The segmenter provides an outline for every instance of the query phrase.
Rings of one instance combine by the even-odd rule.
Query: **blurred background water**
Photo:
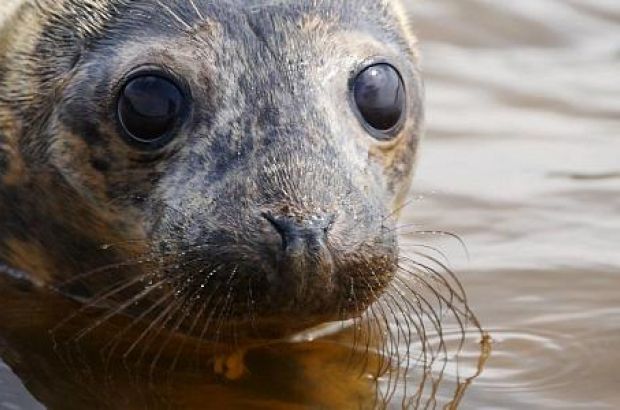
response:
[[[415,28],[420,38],[426,82],[428,131],[414,185],[414,203],[407,208],[405,220],[425,229],[446,230],[460,235],[470,251],[469,261],[447,240],[442,240],[469,295],[471,307],[494,340],[493,353],[481,376],[474,381],[460,407],[470,409],[617,409],[620,405],[620,2],[614,0],[423,0],[410,3]]]
[[[447,252],[470,297],[470,305],[493,338],[493,353],[481,376],[474,381],[460,407],[466,409],[620,409],[620,71],[620,2],[616,0],[422,0],[410,3],[415,29],[420,37],[426,81],[428,130],[412,195],[413,202],[405,209],[404,223],[414,223],[421,229],[450,231],[463,237],[471,257],[465,258],[458,245],[447,238],[431,238],[434,244]],[[0,409],[40,409],[9,369],[0,363]]]

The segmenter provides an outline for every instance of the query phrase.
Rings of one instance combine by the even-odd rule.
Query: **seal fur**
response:
[[[153,313],[144,320],[159,320],[178,331],[195,332],[191,318],[200,318],[203,336],[220,335],[232,323],[236,337],[247,337],[258,330],[262,337],[277,338],[323,322],[358,316],[375,301],[396,273],[398,256],[394,217],[402,203],[410,183],[423,121],[422,89],[415,44],[400,1],[226,1],[178,0],[165,3],[153,0],[25,0],[5,13],[0,42],[0,262],[29,273],[33,283],[114,312],[140,317],[147,310]],[[134,68],[154,64],[183,79],[191,91],[193,106],[190,120],[172,145],[154,153],[139,152],[122,141],[110,109],[120,84]],[[371,138],[347,105],[350,75],[364,63],[381,59],[398,66],[407,88],[407,117],[399,135],[387,142]],[[268,213],[303,223],[331,224],[329,240],[318,254],[282,261],[279,237],[263,216]]]

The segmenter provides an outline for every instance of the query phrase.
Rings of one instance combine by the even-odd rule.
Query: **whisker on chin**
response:
[[[171,374],[175,370],[184,348],[189,338],[183,338],[182,342],[180,343],[176,353],[172,362],[168,370]],[[196,328],[200,319],[204,314],[208,305],[202,303],[202,306],[199,310],[197,315],[195,315],[194,319],[191,324],[187,333],[189,336],[193,335],[194,331]],[[201,302],[195,301],[188,309],[190,312]]]
[[[196,357],[200,358],[200,343],[206,342],[206,336],[208,332],[209,327],[217,308],[211,308],[211,303],[213,300],[217,305],[217,300],[215,297],[219,291],[221,287],[221,282],[219,282],[209,296],[205,302],[203,302],[205,307],[205,312],[209,307],[210,314],[204,318],[204,323],[200,332],[194,353]]]
[[[412,311],[416,317],[421,328],[420,338],[419,340],[424,344],[426,353],[426,347],[428,344],[428,350],[430,353],[430,359],[425,355],[424,359],[426,363],[431,363],[435,360],[436,354],[428,339],[428,334],[425,323],[424,318],[428,319],[430,321],[433,328],[440,336],[440,346],[437,348],[441,350],[443,343],[443,336],[441,324],[441,318],[432,305],[421,293],[413,289],[404,279],[397,275],[395,278],[406,290],[410,292],[410,296],[414,298],[417,303],[417,308],[404,294],[403,298],[411,305]],[[394,286],[398,288],[397,284]]]
[[[370,306],[364,314],[358,318],[359,333],[362,335],[366,335],[363,358],[364,358],[364,363],[361,370],[367,372],[370,358],[371,347],[374,343],[374,341],[382,338],[380,321],[374,309],[374,304],[371,304]],[[389,370],[389,366],[386,361],[387,353],[385,350],[385,344],[381,343],[379,347],[380,353],[378,356],[379,360],[375,374],[376,379]],[[372,285],[368,279],[362,278],[371,295],[374,300],[378,301],[377,295]],[[374,272],[372,272],[374,280],[377,280]],[[372,352],[376,354],[375,348]]]
[[[232,285],[237,277],[238,267],[234,267],[231,272],[228,280],[226,284],[228,291],[225,299],[224,304],[221,310],[218,318],[216,322],[217,324],[216,332],[215,345],[218,346],[221,339],[221,331],[222,326],[225,322],[226,317],[232,313],[228,310],[234,308],[232,303],[235,292],[235,286]]]
[[[387,291],[395,290],[406,307],[410,308],[410,312],[401,307],[404,318],[408,321],[409,331],[407,342],[407,354],[410,353],[411,344],[413,340],[413,335],[411,331],[411,326],[413,326],[418,339],[422,341],[426,339],[427,331],[423,319],[423,317],[426,313],[423,307],[419,304],[417,308],[414,306],[412,301],[395,285]],[[425,355],[427,351],[425,347],[424,351]],[[432,349],[430,354],[433,355]],[[417,319],[417,323],[413,318]]]
[[[458,300],[458,296],[455,297],[454,291],[449,287],[441,286],[450,293],[449,294],[448,298],[440,292],[437,288],[424,278],[423,272],[410,270],[410,268],[400,267],[400,268],[402,272],[407,273],[413,277],[420,284],[426,289],[433,294],[441,307],[446,306],[451,313],[453,313],[454,317],[459,319],[462,317],[468,318],[471,314],[466,304],[460,307],[455,305],[454,300]],[[440,311],[440,320],[443,320],[444,316],[443,311]],[[441,285],[446,285],[438,281],[437,283]]]
[[[436,322],[432,317],[433,312],[429,314],[423,307],[423,313],[426,318],[430,319],[432,324],[439,336],[439,345],[436,351],[431,344],[429,337],[425,337],[421,342],[428,344],[428,348],[431,353],[430,360],[425,358],[424,365],[425,371],[428,372],[432,382],[433,388],[432,396],[436,395],[436,391],[443,378],[444,373],[447,366],[448,355],[443,336],[443,332],[441,326],[441,322]],[[440,358],[438,352],[441,352],[442,365],[436,378],[432,371],[435,362]],[[432,305],[426,301],[426,303],[431,311],[433,311]],[[405,283],[402,278],[398,278],[404,283]],[[406,297],[404,300],[408,300]]]
[[[161,288],[161,286],[169,280],[165,279],[152,285],[147,286],[146,288],[135,296],[111,310],[102,317],[98,319],[91,325],[77,334],[74,338],[74,342],[78,342],[91,332],[106,322],[113,317],[117,315],[122,312],[130,306],[141,300],[155,290]]]
[[[396,350],[394,367],[398,370],[389,373],[388,385],[386,389],[386,395],[385,402],[390,403],[397,390],[399,381],[401,377],[401,369],[403,365],[403,362],[407,363],[409,359],[409,339],[405,334],[398,313],[400,313],[405,321],[408,322],[408,316],[393,296],[389,288],[386,292],[386,296],[390,298],[391,302],[387,300],[386,305],[392,315],[393,323],[396,327],[396,335],[395,348]],[[400,347],[403,346],[403,341],[407,348],[404,359],[402,356],[400,351]],[[401,332],[405,340],[404,341],[400,339]],[[393,308],[393,305],[397,305],[398,311]],[[405,367],[405,371],[407,371],[408,367]]]
[[[55,287],[60,290],[66,287],[100,273],[107,273],[122,268],[140,265],[147,263],[153,262],[153,258],[146,258],[142,257],[137,259],[129,259],[122,262],[117,262],[99,267],[76,275],[60,283]]]
[[[125,363],[129,357],[137,347],[141,343],[155,327],[159,325],[159,322],[164,320],[175,306],[175,304],[171,302],[166,308],[161,311],[157,317],[152,320],[149,324],[124,352],[122,356]],[[169,299],[174,299],[174,292],[169,292]],[[142,355],[139,357],[142,358]]]
[[[92,308],[111,297],[130,288],[143,280],[150,275],[145,274],[144,275],[140,275],[130,280],[122,279],[103,291],[99,296],[95,296],[94,298],[87,301],[75,312],[71,314],[51,329],[49,332],[53,335],[64,326],[84,312],[89,309]]]
[[[400,239],[399,247],[402,251],[402,249],[415,248],[419,248],[430,251],[435,253],[441,257],[443,263],[447,266],[449,263],[449,259],[447,254],[442,250],[436,247],[425,244],[415,243],[416,242],[406,243],[403,242],[402,238],[398,238]]]
[[[123,337],[133,328],[144,321],[144,320],[156,310],[160,308],[171,296],[170,294],[164,294],[161,298],[152,303],[150,307],[140,314],[140,315],[133,319],[131,323],[125,327],[112,338],[101,350],[101,355],[107,350],[108,352],[106,360],[109,363]]]
[[[167,331],[166,339],[161,344],[157,352],[153,358],[150,367],[149,375],[151,382],[153,379],[154,371],[165,349],[168,345],[173,337],[187,319],[188,312],[191,312],[196,303],[195,299],[192,303],[192,299],[202,291],[203,287],[197,286],[193,289],[194,281],[190,279],[181,281],[182,287],[173,286],[171,297],[173,301],[168,308],[155,319],[157,329],[153,331],[154,327],[150,328],[141,335],[141,339],[145,339],[149,333],[152,333],[149,340],[144,344],[140,355],[136,363],[140,364],[150,349],[158,339],[162,332]],[[167,328],[169,323],[174,320],[177,315],[177,321],[169,328]],[[125,354],[126,359],[131,352],[128,351]],[[177,279],[184,279],[182,273]],[[176,358],[174,363],[176,365]],[[136,347],[135,345],[132,350]]]
[[[383,374],[388,371],[391,366],[390,357],[392,356],[393,346],[393,335],[383,307],[380,301],[381,299],[367,279],[365,281],[375,302],[370,306],[370,310],[378,329],[383,329],[387,334],[388,341],[382,338],[380,347],[381,351],[378,374]],[[377,278],[376,273],[371,270],[372,277]],[[380,312],[376,312],[375,308],[381,308]]]
[[[405,224],[407,225],[397,226],[395,229],[401,237],[405,235],[409,235],[413,236],[417,235],[424,236],[435,236],[446,237],[450,239],[456,240],[459,245],[465,254],[466,257],[469,261],[471,257],[469,251],[469,250],[465,242],[461,236],[452,232],[441,230],[422,230],[402,231],[405,229],[412,228],[418,226],[417,224]]]
[[[191,302],[191,298],[199,291],[195,291],[190,295],[188,295],[181,300],[180,300],[175,312],[169,317],[171,321],[178,312],[178,318],[172,327],[168,330],[168,334],[165,341],[161,343],[158,351],[152,360],[150,367],[149,375],[151,380],[153,379],[157,364],[159,361],[165,349],[169,344],[173,337],[179,330],[182,325],[186,320],[188,316],[188,312],[195,306],[196,302]]]
[[[462,285],[454,273],[446,266],[425,254],[418,252],[414,252],[412,256],[419,256],[424,259],[428,259],[432,263],[438,264],[435,267],[422,261],[414,259],[409,256],[401,255],[399,259],[400,267],[404,268],[403,264],[408,265],[409,270],[414,272],[418,275],[427,276],[441,287],[439,290],[443,289],[449,292],[451,300],[454,299],[466,306],[467,301],[464,289]],[[452,283],[447,279],[450,279],[454,282]]]
[[[158,323],[155,330],[146,335],[145,342],[142,346],[140,353],[135,362],[136,366],[140,367],[144,364],[144,360],[151,354],[153,353],[152,348],[156,347],[162,333],[167,333],[167,336],[172,336],[171,332],[167,331],[169,325],[173,320],[183,305],[183,300],[173,295],[172,300],[169,306],[171,309],[167,311],[167,312]],[[148,382],[152,383],[154,379],[154,375],[150,370]],[[155,353],[151,360],[159,359],[158,353]]]
[[[456,286],[459,292],[456,292],[459,296],[463,304],[467,305],[467,296],[464,288],[461,282],[456,275],[453,270],[449,268],[446,264],[435,258],[427,254],[418,251],[414,251],[412,255],[418,256],[435,264],[435,265],[449,276]],[[430,269],[435,276],[445,278],[439,273],[437,269],[432,268],[429,266],[418,261],[415,261],[411,258],[404,256],[406,260],[412,261],[421,266],[425,266],[425,269]]]
[[[455,273],[449,268],[447,255],[442,251],[430,245],[414,243],[405,245],[401,248],[411,247],[415,250],[399,257],[396,275],[381,297],[367,309],[363,316],[367,324],[366,331],[370,335],[372,331],[371,323],[376,322],[385,332],[379,347],[389,366],[398,368],[394,373],[388,372],[381,395],[382,402],[386,405],[394,398],[399,384],[403,384],[403,378],[414,369],[420,367],[420,378],[415,394],[403,393],[403,406],[421,407],[425,405],[434,408],[437,404],[436,398],[445,379],[450,357],[458,358],[462,353],[467,339],[468,329],[471,325],[484,340],[486,335],[469,306],[465,290]],[[443,329],[448,323],[455,325],[460,337],[449,344]],[[466,246],[458,235],[442,231],[414,231],[423,235],[439,235],[457,239],[467,252]],[[456,381],[457,385],[455,395],[464,388],[457,370]],[[414,354],[413,341],[419,340],[419,354]],[[364,279],[371,293],[374,294],[373,288],[368,280]],[[425,253],[421,250],[434,251],[438,256]],[[356,346],[361,339],[361,335],[355,335]],[[395,230],[404,230],[408,226],[402,226]],[[367,355],[371,348],[369,343],[366,348]]]

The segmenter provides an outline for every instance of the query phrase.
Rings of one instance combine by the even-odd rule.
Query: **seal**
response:
[[[118,314],[207,340],[275,340],[326,322],[356,318],[378,299],[398,270],[399,247],[396,232],[397,215],[409,188],[423,125],[423,93],[415,41],[399,0],[256,1],[158,0],[24,0],[6,7],[0,42],[0,263],[25,273],[35,288],[53,290],[105,313],[87,331]]]

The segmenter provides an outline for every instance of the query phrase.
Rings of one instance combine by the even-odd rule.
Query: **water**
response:
[[[471,386],[460,408],[535,408],[620,409],[620,254],[617,247],[620,240],[620,3],[613,0],[530,0],[515,2],[491,0],[424,1],[412,6],[423,50],[428,102],[428,135],[414,189],[421,198],[408,208],[406,219],[429,229],[440,229],[460,234],[472,255],[469,261],[450,245],[452,260],[469,294],[471,306],[495,341],[492,354],[481,376]]]
[[[427,90],[428,136],[422,151],[411,204],[405,209],[403,223],[415,223],[420,230],[441,230],[457,233],[467,245],[469,259],[455,240],[441,235],[414,236],[409,239],[444,249],[468,292],[471,307],[493,339],[492,352],[481,373],[468,388],[459,408],[468,409],[611,409],[620,408],[620,252],[620,83],[620,3],[616,0],[523,0],[516,2],[493,0],[422,0],[411,5],[422,46]],[[0,409],[42,409],[27,392],[21,381],[0,363]],[[466,345],[459,371],[466,375],[475,373],[479,350],[475,343]],[[456,374],[455,360],[449,361],[445,385],[450,387]]]

